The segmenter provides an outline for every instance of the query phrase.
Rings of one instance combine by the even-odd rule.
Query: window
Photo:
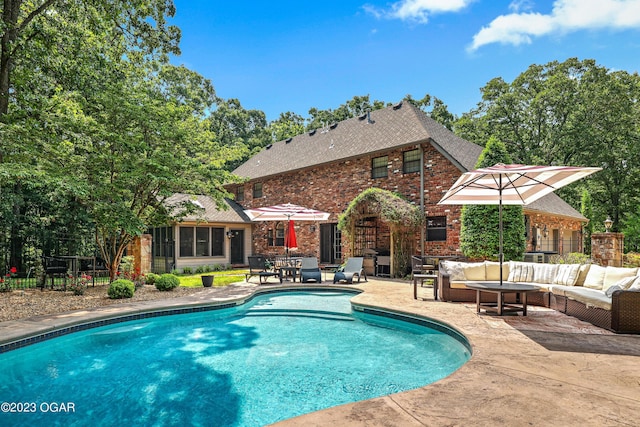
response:
[[[211,229],[212,234],[211,245],[212,243],[211,250],[211,256],[224,256],[225,237],[224,228],[215,227]]]
[[[408,151],[403,152],[403,173],[407,173],[418,172],[420,171],[420,150],[418,149]]]
[[[236,186],[235,200],[239,202],[242,201],[244,201],[244,186],[238,186],[237,188]]]
[[[427,217],[427,241],[446,241],[446,216],[439,216],[437,217]]]
[[[284,227],[284,222],[280,222],[276,224],[276,229],[269,229],[268,240],[268,246],[284,246],[284,234],[285,236]]]
[[[210,249],[209,240],[209,227],[196,227],[196,241],[195,256],[200,257],[209,256],[209,247]]]
[[[194,242],[194,227],[180,227],[180,257],[190,257],[194,254],[193,250]]]
[[[261,183],[255,183],[253,187],[253,197],[256,198],[261,198],[263,195],[263,184]]]
[[[207,257],[224,256],[225,240],[224,228],[218,227],[193,227],[185,226],[180,228],[179,234],[180,242],[180,257]]]
[[[372,161],[372,178],[386,178],[388,175],[387,169],[388,167],[388,159],[386,155],[381,157],[373,158]]]

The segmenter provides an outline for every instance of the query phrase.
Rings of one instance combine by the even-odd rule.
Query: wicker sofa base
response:
[[[613,330],[611,321],[612,317],[612,312],[613,311],[595,307],[590,307],[581,302],[566,298],[566,314],[605,329]]]

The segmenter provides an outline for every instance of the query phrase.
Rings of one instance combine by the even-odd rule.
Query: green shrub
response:
[[[171,274],[177,275],[181,273],[180,272],[179,270],[174,268],[174,269],[171,270]]]
[[[199,266],[195,269],[195,273],[197,274],[201,274],[206,272],[205,266],[201,266],[203,265]]]
[[[179,286],[181,280],[176,276],[172,274],[165,273],[158,278],[155,283],[156,288],[161,291],[170,291]]]
[[[186,275],[187,274],[192,274],[193,271],[191,267],[184,267],[182,271],[182,273]]]
[[[135,290],[135,286],[133,282],[129,280],[125,279],[118,279],[111,283],[108,289],[108,294],[109,298],[114,299],[118,299],[129,298],[133,297]]]
[[[590,256],[585,254],[579,253],[566,253],[568,254],[557,255],[553,255],[549,257],[549,263],[554,264],[586,264],[590,263]]]
[[[145,284],[152,285],[154,285],[157,280],[160,276],[160,275],[153,273],[147,273],[145,276]]]

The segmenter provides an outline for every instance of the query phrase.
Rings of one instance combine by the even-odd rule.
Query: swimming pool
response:
[[[418,318],[412,323],[398,320],[396,315],[383,316],[351,309],[352,293],[326,292],[280,292],[255,297],[242,306],[191,314],[150,318],[91,329],[46,341],[0,355],[0,401],[3,405],[0,420],[1,425],[154,425],[259,426],[335,405],[362,400],[420,387],[450,375],[470,358],[469,347],[460,336],[425,327]]]

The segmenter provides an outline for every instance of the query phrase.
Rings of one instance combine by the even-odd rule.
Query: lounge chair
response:
[[[302,258],[301,262],[300,273],[300,282],[303,283],[307,282],[311,280],[315,280],[318,284],[322,282],[320,267],[319,269],[317,258],[313,257],[309,257],[307,258]]]
[[[367,281],[366,274],[363,268],[363,257],[350,257],[347,261],[344,267],[342,267],[336,271],[333,282],[334,284],[342,280],[346,281],[348,283],[353,283],[354,276],[357,276],[359,283],[362,276],[364,276],[364,280]]]
[[[281,284],[283,280],[281,271],[274,271],[268,269],[265,256],[259,255],[255,256],[248,256],[249,264],[249,273],[245,273],[245,279],[248,283],[249,278],[253,276],[259,276],[259,280],[260,284],[263,284],[263,278],[265,284],[269,277],[278,277]]]

